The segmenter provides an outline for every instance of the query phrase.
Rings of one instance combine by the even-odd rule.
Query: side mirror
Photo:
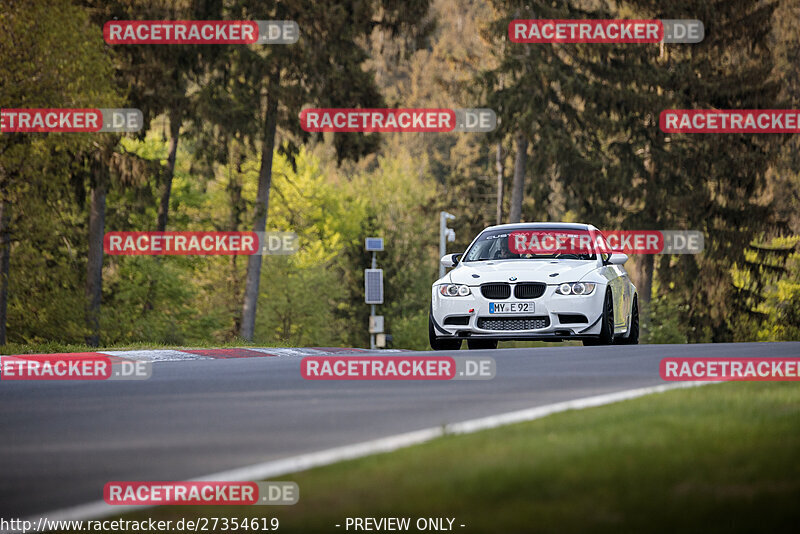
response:
[[[445,268],[449,268],[453,267],[458,264],[459,261],[462,254],[449,254],[442,257],[440,261]]]
[[[609,264],[620,265],[624,265],[628,259],[628,255],[623,253],[612,253],[609,258],[608,261]]]

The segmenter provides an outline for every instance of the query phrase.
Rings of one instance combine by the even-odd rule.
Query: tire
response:
[[[601,331],[599,337],[595,338],[585,339],[582,341],[584,346],[610,345],[614,343],[614,322],[613,303],[610,288],[606,293],[603,306],[603,313],[601,321]]]
[[[638,300],[637,296],[634,296],[631,313],[631,322],[630,331],[627,337],[618,340],[617,344],[634,345],[639,344],[640,323],[639,319]]]
[[[476,339],[468,339],[467,342],[468,348],[471,350],[496,349],[498,345],[498,340]]]
[[[441,339],[436,336],[432,317],[429,315],[429,340],[431,348],[435,351],[444,350],[460,350],[461,346],[461,339]]]

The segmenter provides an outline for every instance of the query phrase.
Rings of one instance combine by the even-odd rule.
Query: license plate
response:
[[[489,314],[515,313],[534,313],[534,303],[524,303],[507,302],[503,303],[489,303]]]

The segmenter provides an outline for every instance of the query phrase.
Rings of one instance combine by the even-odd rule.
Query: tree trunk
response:
[[[93,178],[94,182],[91,193],[89,225],[88,253],[86,286],[87,310],[86,321],[89,332],[86,338],[86,343],[94,347],[98,346],[100,341],[100,331],[99,320],[102,290],[103,242],[104,237],[106,197],[107,188],[106,173],[102,167],[104,163],[101,159],[94,162]]]
[[[181,122],[181,113],[174,108],[169,112],[170,134],[170,138],[166,172],[163,181],[160,185],[160,202],[158,207],[157,222],[157,226],[156,230],[160,232],[165,232],[168,223],[169,205],[178,145]],[[153,310],[153,295],[155,288],[155,284],[152,278],[149,283],[149,288],[143,306],[143,314]],[[162,261],[162,256],[156,256],[154,261],[158,264]]]
[[[517,223],[521,221],[522,202],[524,194],[524,185],[525,169],[527,161],[527,153],[528,139],[519,131],[515,136],[517,151],[515,156],[511,204],[509,216],[509,223]]]
[[[277,115],[278,101],[276,93],[280,82],[280,73],[278,68],[270,75],[267,93],[267,108],[264,119],[264,127],[261,148],[261,157],[256,205],[255,221],[253,228],[253,232],[265,232],[268,211],[273,156],[277,123]],[[244,339],[249,341],[253,340],[261,270],[262,258],[260,254],[248,256],[248,263],[242,311],[242,318],[240,336]]]
[[[4,194],[0,203],[0,345],[5,345],[7,342],[7,318],[8,298],[10,259],[10,249],[9,224],[10,218],[9,213],[10,205],[5,199]]]
[[[241,171],[242,158],[237,141],[231,141],[229,145],[228,157],[229,181],[226,189],[230,203],[229,231],[239,231],[241,226],[243,214],[247,211],[242,199],[242,190]],[[230,255],[230,274],[228,280],[228,291],[233,303],[240,302],[241,292],[241,281],[238,266],[238,255]],[[230,311],[233,319],[230,335],[234,337],[239,334],[241,327],[241,310],[234,304]]]
[[[645,183],[645,189],[644,193],[645,199],[646,228],[660,228],[658,207],[661,203],[657,195],[657,189],[660,185],[657,173],[657,166],[653,156],[652,144],[645,145],[644,165],[649,180]],[[644,320],[649,322],[650,307],[655,266],[655,257],[651,254],[644,254],[637,263],[639,304],[640,314],[644,314]],[[657,132],[656,143],[664,143]],[[653,118],[651,124],[656,124],[655,118]]]
[[[502,142],[498,142],[496,149],[496,159],[497,181],[497,195],[496,218],[496,224],[502,224],[503,204],[503,177],[504,171]]]
[[[639,298],[640,310],[644,309],[649,310],[649,305],[651,301],[653,277],[654,271],[654,255],[650,254],[642,254],[637,263],[637,291]]]
[[[157,231],[162,232],[166,231],[167,222],[168,220],[169,204],[177,151],[179,140],[179,135],[181,123],[181,114],[178,110],[174,109],[169,113],[170,131],[170,140],[166,172],[162,186],[161,193],[160,203],[158,211]]]

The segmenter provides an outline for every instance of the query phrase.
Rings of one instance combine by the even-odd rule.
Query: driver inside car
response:
[[[508,239],[498,239],[498,250],[494,254],[492,258],[496,260],[501,259],[511,259],[519,257],[510,251],[508,245]]]

